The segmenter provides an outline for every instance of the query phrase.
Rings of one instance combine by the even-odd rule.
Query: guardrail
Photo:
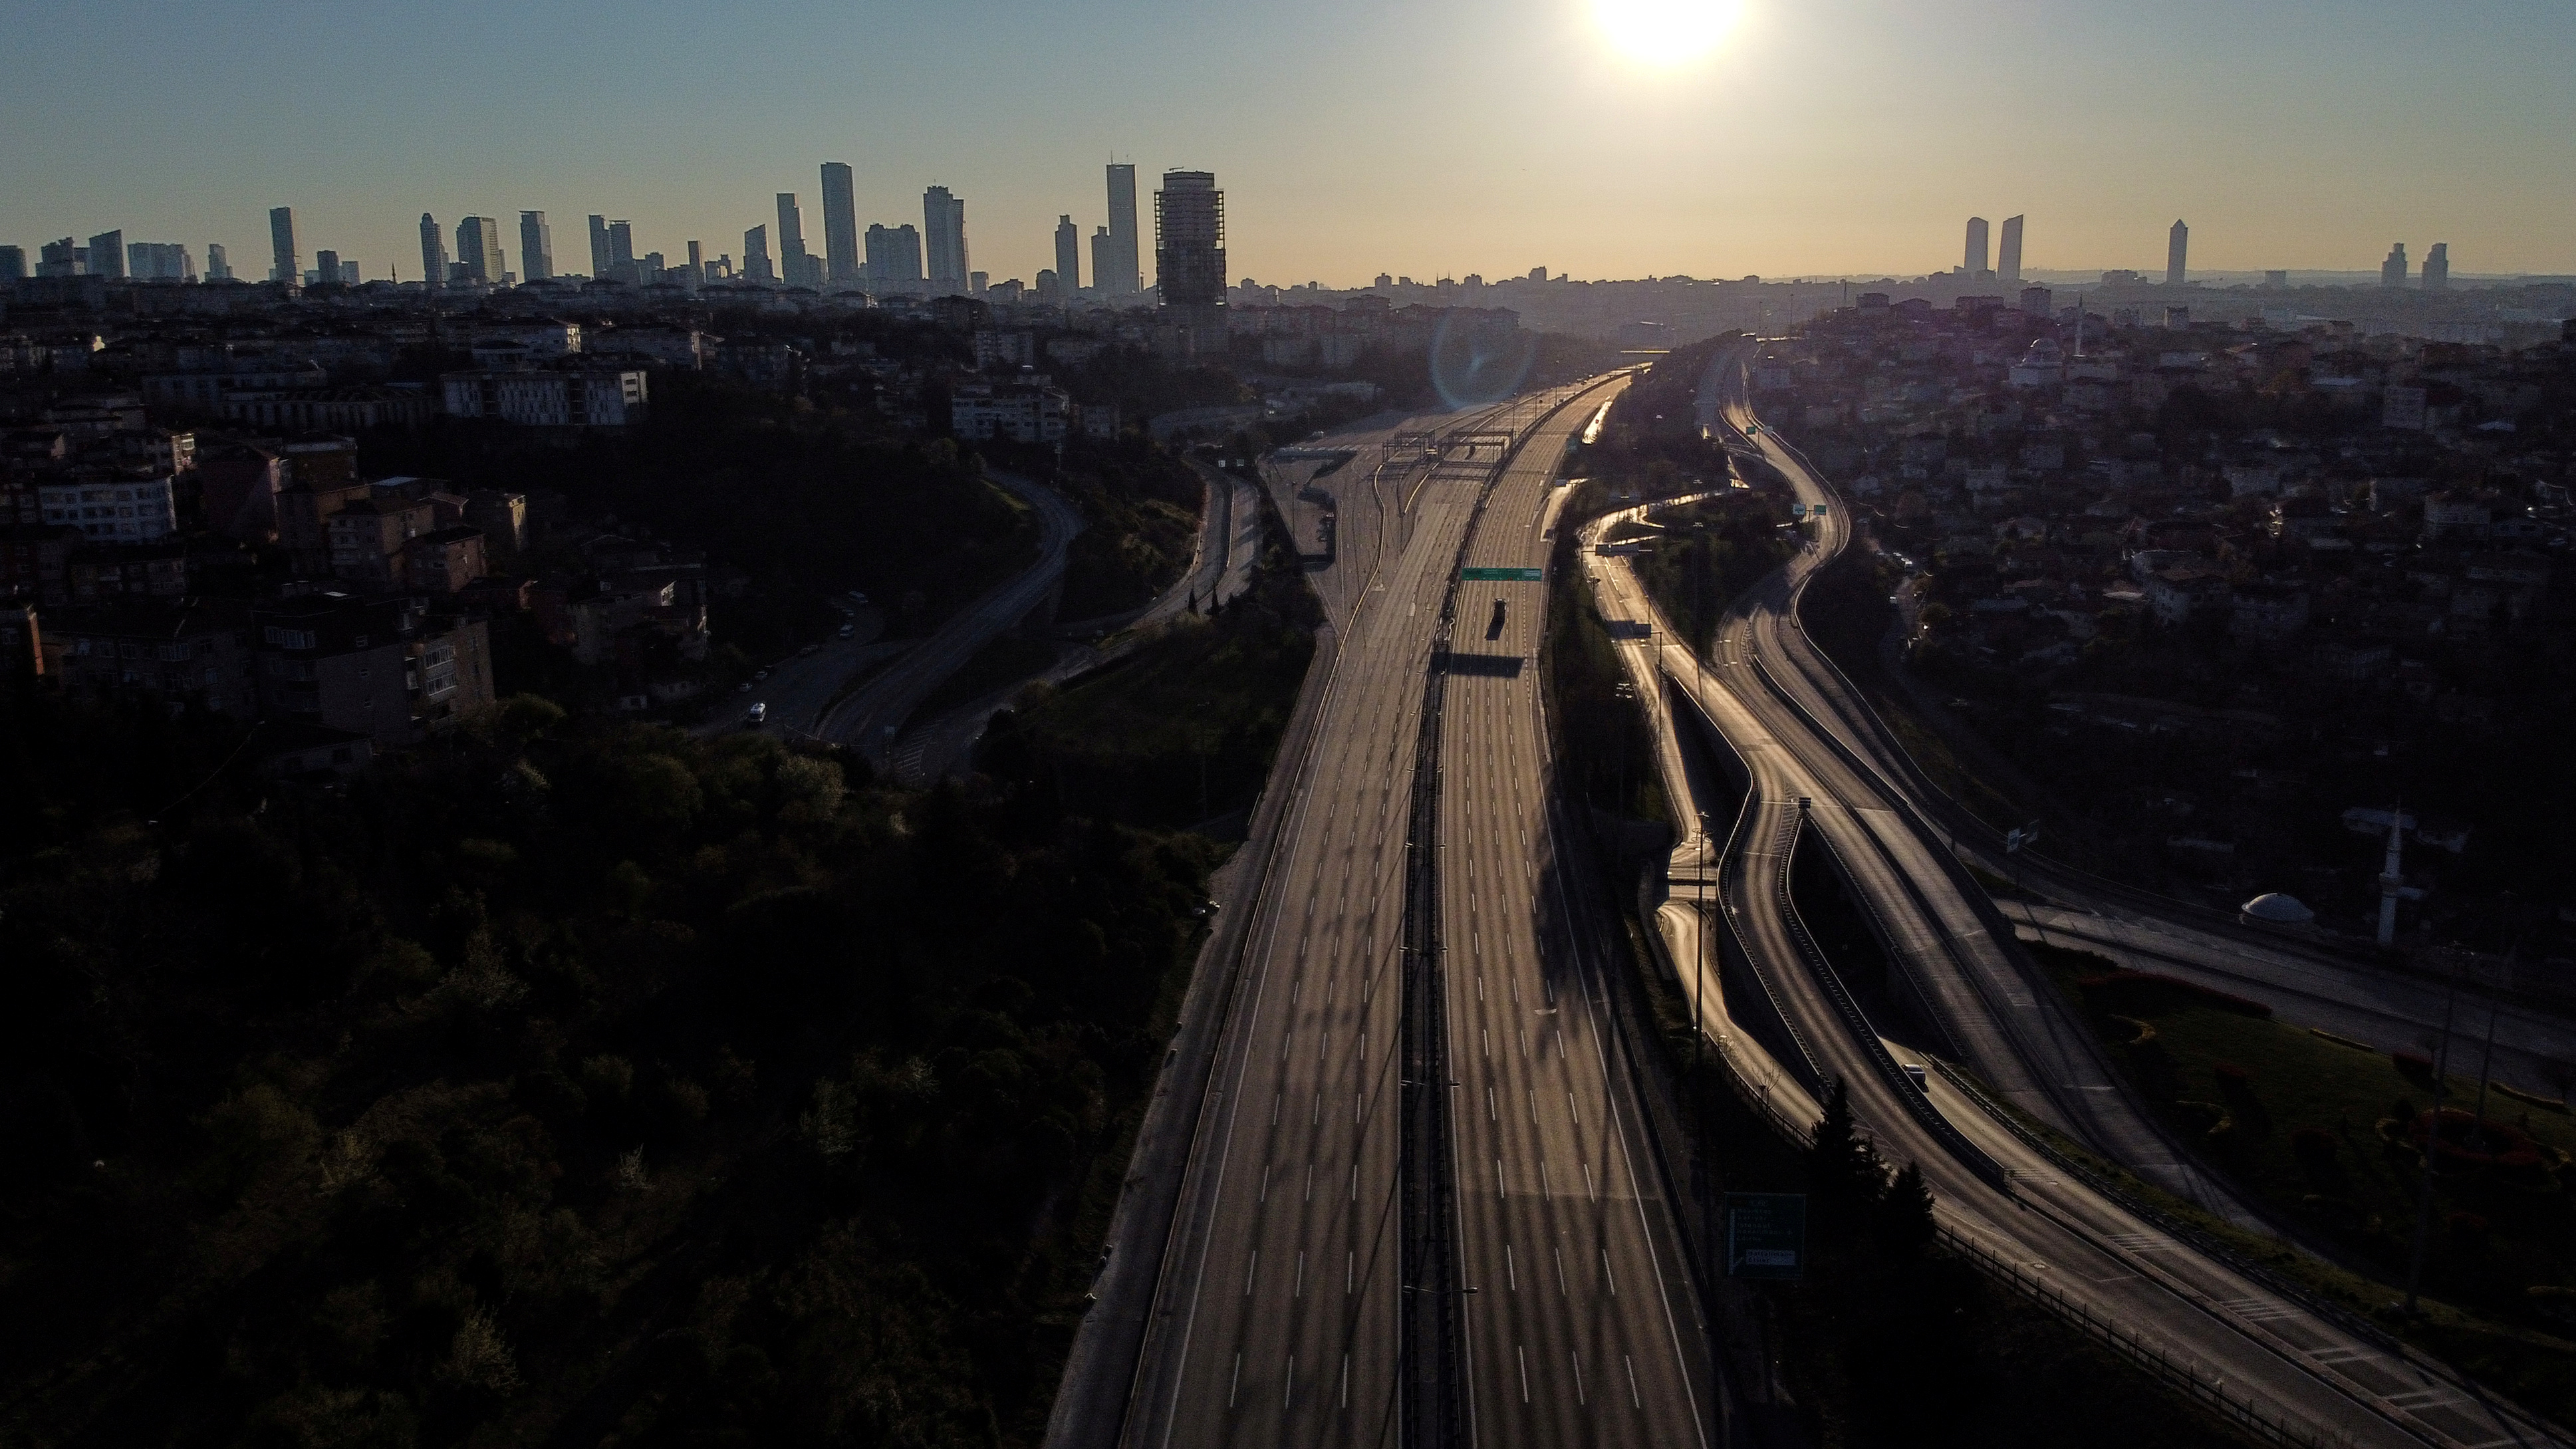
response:
[[[2231,1424],[2284,1449],[2334,1449],[2342,1441],[2317,1435],[2259,1396],[2229,1393],[2224,1373],[2108,1319],[2026,1270],[2021,1263],[1945,1225],[1935,1225],[1939,1247],[1964,1259],[1994,1280],[2047,1311],[2154,1379]],[[1712,1055],[1726,1066],[1722,1078],[1740,1102],[1792,1146],[1812,1147],[1812,1129],[1785,1116],[1722,1038],[1712,1042]],[[1651,916],[1642,923],[1651,939],[1657,939]],[[1946,1077],[1957,1080],[1936,1058]]]
[[[2111,1319],[2094,1315],[2085,1304],[2024,1269],[2021,1263],[1945,1226],[1936,1228],[1939,1243],[2098,1343],[2234,1427],[2247,1431],[2265,1443],[2300,1449],[2326,1449],[2346,1441],[2321,1436],[2258,1396],[2227,1392],[2225,1376],[2187,1356],[2177,1358],[2169,1347]]]
[[[2080,1162],[1991,1099],[1978,1084],[1944,1060],[1930,1058],[1933,1068],[1978,1109],[2062,1172],[2084,1184],[2086,1188],[2208,1258],[2380,1349],[2403,1355],[2403,1343],[2368,1318],[2249,1257],[2202,1228],[2178,1218]]]
[[[1740,925],[1730,907],[1723,912],[1729,935],[1735,942],[1737,953],[1763,994],[1772,1014],[1798,1052],[1808,1082],[1821,1087],[1824,1078],[1814,1052],[1781,1003],[1777,992],[1742,937]],[[1739,843],[1760,795],[1748,766],[1745,770],[1746,793],[1718,864],[1717,893],[1721,907],[1726,904],[1729,876],[1734,869]],[[1680,691],[1706,722],[1705,708],[1685,688]],[[1647,923],[1650,938],[1659,939],[1650,919]],[[1694,1030],[1705,1032],[1700,1023],[1693,1022]],[[1699,929],[1707,930],[1705,919]],[[1659,677],[1670,678],[1668,671]]]
[[[1778,905],[1795,943],[1861,1049],[1884,1081],[1896,1091],[1909,1116],[1956,1158],[2009,1197],[2012,1192],[2004,1169],[1938,1112],[1902,1070],[1804,924],[1791,897],[1789,864],[1804,821],[1793,816],[1781,833],[1779,852],[1783,863],[1775,889]]]

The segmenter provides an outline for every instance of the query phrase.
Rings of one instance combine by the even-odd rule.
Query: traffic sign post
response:
[[[1726,1244],[1725,1259],[1728,1276],[1757,1280],[1794,1281],[1803,1276],[1807,1198],[1805,1194],[1731,1193],[1725,1195]]]
[[[1540,568],[1467,566],[1461,569],[1461,580],[1469,582],[1542,582],[1545,572]]]

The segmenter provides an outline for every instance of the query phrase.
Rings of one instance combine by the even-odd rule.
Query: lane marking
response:
[[[1586,1405],[1588,1401],[1578,1352],[1569,1349],[1569,1358],[1572,1365],[1578,1394],[1578,1405]]]
[[[1516,1345],[1516,1353],[1518,1361],[1522,1400],[1524,1404],[1530,1403],[1530,1393],[1526,1362],[1525,1346]]]
[[[1626,1367],[1627,1376],[1631,1386],[1633,1407],[1642,1410],[1642,1401],[1639,1391],[1631,1357],[1623,1353],[1623,1363]]]
[[[1256,1248],[1252,1254],[1248,1265],[1244,1292],[1244,1296],[1250,1297],[1259,1256],[1259,1252]]]
[[[1239,1389],[1242,1355],[1239,1350],[1234,1356],[1233,1372],[1230,1380],[1228,1402],[1227,1406],[1230,1410],[1235,1407]]]

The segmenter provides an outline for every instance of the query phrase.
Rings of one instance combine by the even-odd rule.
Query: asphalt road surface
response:
[[[1254,902],[1234,1008],[1224,1027],[1124,1429],[1134,1445],[1392,1444],[1396,1410],[1396,1039],[1405,824],[1426,670],[1439,609],[1493,456],[1417,468],[1409,491],[1379,484],[1385,504],[1339,561],[1367,568],[1323,590],[1343,638],[1311,742],[1282,782],[1292,792],[1268,889]],[[1577,967],[1540,918],[1549,856],[1533,652],[1540,588],[1514,585],[1528,595],[1520,629],[1476,648],[1518,647],[1523,668],[1454,676],[1441,752],[1447,777],[1449,991],[1460,1221],[1477,1443],[1702,1443],[1691,1389],[1697,1334],[1661,1203],[1631,1171],[1620,1082],[1607,1079]],[[1548,474],[1588,409],[1568,408],[1532,426],[1538,407],[1523,404],[1521,459],[1495,488],[1478,547],[1519,562],[1537,554]]]
[[[1739,603],[1708,660],[1678,645],[1623,559],[1591,561],[1604,614],[1639,626],[1622,649],[1642,694],[1659,694],[1662,676],[1724,742],[1751,786],[1740,815],[1713,818],[1710,842],[1687,838],[1672,857],[1678,899],[1661,913],[1671,955],[1689,973],[1702,952],[1690,899],[1703,847],[1716,864],[1715,946],[1742,959],[1761,989],[1736,997],[1703,989],[1702,1025],[1789,1122],[1813,1121],[1822,1082],[1847,1082],[1856,1114],[1890,1156],[1922,1167],[1945,1228],[2192,1371],[2217,1392],[2330,1443],[2471,1445],[2556,1442],[2530,1421],[2432,1363],[2214,1259],[2065,1172],[1937,1074],[1920,1102],[1895,1067],[1920,1055],[1889,1044],[1839,998],[1830,968],[1812,953],[1788,903],[1786,872],[1801,831],[1827,838],[1957,1056],[2028,1110],[2225,1213],[2244,1214],[2222,1186],[2196,1173],[2125,1095],[2047,986],[2026,980],[1987,915],[1896,784],[1853,763],[1778,683],[1799,584],[1844,542],[1841,502],[1763,431],[1752,437],[1808,501],[1833,503],[1821,539]],[[1753,430],[1733,353],[1712,370],[1709,391],[1731,427]],[[1692,783],[1668,764],[1668,788],[1687,799]],[[1782,1032],[1754,1019],[1771,1011],[1787,1024]]]
[[[1033,507],[1039,527],[1039,556],[1036,562],[945,621],[934,633],[825,713],[815,730],[821,737],[858,748],[875,764],[883,768],[903,725],[924,699],[977,652],[1037,606],[1062,577],[1068,543],[1083,525],[1077,509],[1058,493],[1015,475],[996,472],[996,482]]]

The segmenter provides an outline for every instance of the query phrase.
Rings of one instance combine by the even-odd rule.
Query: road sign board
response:
[[[1819,517],[1827,515],[1829,508],[1828,504],[1819,503],[1812,506],[1812,515]]]
[[[1543,570],[1538,568],[1494,567],[1469,566],[1463,568],[1460,576],[1463,581],[1515,581],[1536,582],[1543,581],[1544,575]]]
[[[1725,1194],[1727,1275],[1747,1279],[1796,1280],[1803,1275],[1806,1204],[1805,1194],[1733,1193]]]

